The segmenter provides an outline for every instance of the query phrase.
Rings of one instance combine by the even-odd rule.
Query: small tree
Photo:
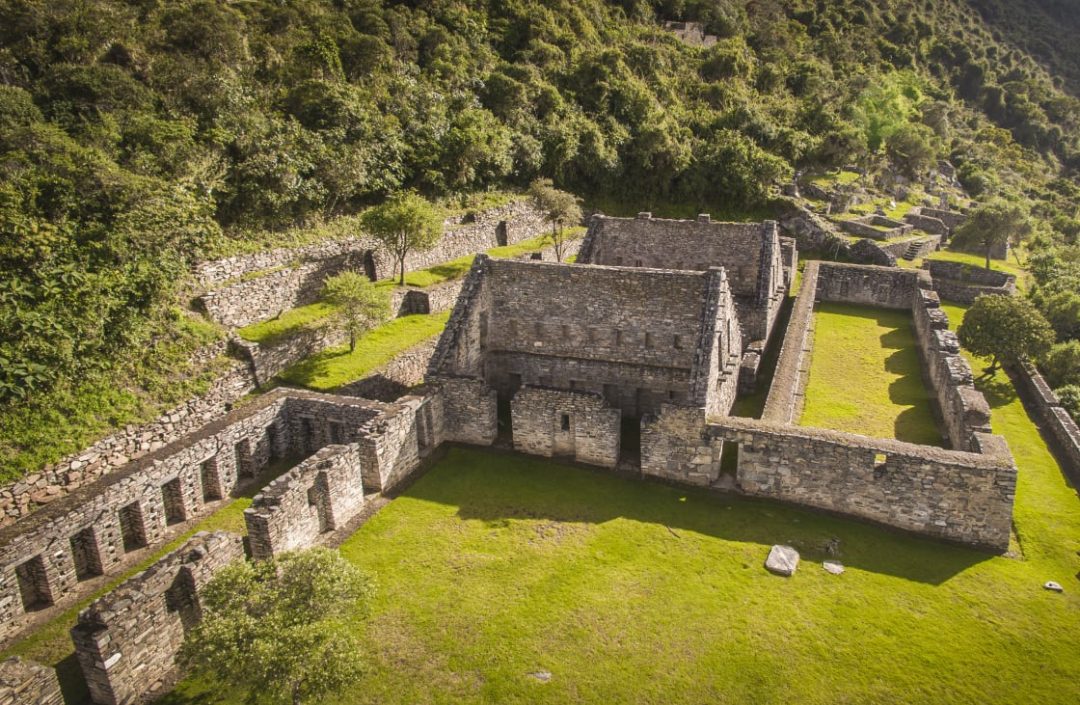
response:
[[[358,337],[375,323],[384,318],[389,312],[389,293],[384,289],[377,287],[365,276],[355,271],[347,270],[326,279],[322,297],[338,308],[338,319],[349,335],[350,352],[354,351]]]
[[[1047,376],[1047,380],[1052,387],[1075,386],[1080,386],[1080,340],[1071,340],[1054,345],[1043,358],[1040,366]]]
[[[979,245],[985,251],[985,268],[991,269],[991,252],[994,246],[1007,243],[1014,247],[1029,236],[1034,228],[1026,210],[1021,206],[998,200],[990,202],[977,209],[957,231],[955,241],[961,244]]]
[[[241,561],[225,568],[208,583],[201,595],[202,621],[189,632],[180,653],[181,663],[199,674],[210,677],[223,684],[245,686],[249,691],[248,702],[298,704],[330,695],[357,681],[364,671],[360,643],[356,635],[356,622],[366,616],[368,602],[373,591],[371,580],[336,551],[322,548],[283,554],[272,560],[256,563]]]
[[[430,250],[438,243],[441,233],[441,214],[435,206],[414,192],[404,192],[396,195],[365,213],[362,218],[362,225],[366,231],[385,246],[395,257],[400,274],[399,284],[405,284],[405,259],[409,252]]]
[[[1050,325],[1029,300],[1023,298],[1000,295],[984,295],[977,298],[973,305],[967,312],[957,332],[960,343],[973,354],[991,358],[991,366],[986,370],[987,374],[993,374],[1001,364],[1036,359],[1045,354],[1054,341],[1054,332]]]
[[[548,179],[537,179],[530,185],[529,194],[537,210],[543,213],[546,220],[551,224],[552,230],[547,238],[553,246],[557,260],[561,263],[568,242],[566,226],[579,223],[582,218],[580,199],[570,193],[554,188],[552,181]]]

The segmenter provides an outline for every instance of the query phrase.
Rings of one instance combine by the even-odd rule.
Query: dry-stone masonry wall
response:
[[[198,534],[178,549],[159,560],[152,567],[128,580],[81,612],[72,633],[76,654],[94,702],[100,705],[130,705],[148,693],[153,684],[169,675],[175,667],[175,658],[187,631],[201,619],[199,593],[213,575],[223,567],[244,557],[243,544],[240,536],[226,532],[204,533]]]
[[[130,552],[163,542],[170,526],[205,513],[208,504],[228,496],[240,481],[257,476],[273,457],[285,456],[288,446],[288,430],[278,417],[285,400],[281,394],[272,394],[118,470],[47,506],[18,523],[0,530],[0,639],[18,628],[33,610],[70,599],[85,580],[114,571]]]
[[[296,248],[286,248],[199,264],[195,271],[203,286],[220,287],[200,297],[203,307],[212,318],[226,325],[238,327],[270,318],[284,310],[311,303],[316,300],[325,278],[348,268],[363,271],[374,280],[393,277],[396,264],[391,255],[371,238],[359,237]],[[469,217],[455,217],[444,222],[444,233],[438,244],[429,251],[410,253],[406,259],[406,271],[415,271],[471,254],[533,238],[547,231],[542,215],[525,200],[484,211]]]
[[[64,705],[64,699],[55,670],[30,661],[26,661],[18,657],[11,657],[0,664],[0,705]]]
[[[616,218],[594,215],[577,260],[581,264],[703,271],[717,266],[724,269],[738,313],[744,344],[758,340],[768,340],[792,275],[791,263],[795,261],[794,244],[781,245],[777,223],[770,221],[759,223],[735,223],[713,222],[707,214],[700,215],[697,221],[653,218],[650,213],[642,213],[636,218]]]
[[[251,505],[244,513],[252,557],[258,559],[270,558],[276,554],[314,545],[321,536],[346,524],[363,509],[364,497],[358,448],[353,444],[326,446],[284,475],[274,480],[255,496]]]
[[[337,389],[337,393],[389,402],[397,400],[412,388],[422,383],[438,340],[438,335],[398,354],[392,361],[361,379]]]
[[[234,360],[211,384],[207,391],[166,412],[153,422],[144,425],[130,426],[98,441],[85,450],[67,457],[0,489],[0,527],[30,514],[41,506],[57,500],[69,493],[143,456],[179,439],[225,413],[229,405],[254,388],[255,381],[248,365]],[[226,348],[224,342],[212,348],[219,355]]]
[[[1048,430],[1053,443],[1075,481],[1080,481],[1080,429],[1067,410],[1062,407],[1059,399],[1035,367],[1026,363],[1015,370],[1015,377],[1019,379],[1028,401],[1032,404],[1041,419],[1044,430]]]
[[[942,299],[970,305],[979,295],[1013,295],[1016,291],[1016,276],[996,271],[955,262],[928,260],[923,265],[929,272],[933,280],[933,287]]]
[[[916,208],[904,215],[904,221],[916,228],[928,233],[947,237],[950,233],[950,229],[941,219],[927,215],[922,214],[919,208]]]
[[[607,405],[598,394],[523,386],[514,396],[512,402],[513,441],[515,449],[528,454],[550,457],[567,457],[583,463],[614,468],[619,462],[621,412]]]
[[[792,309],[762,416],[775,422],[790,424],[796,423],[803,410],[805,390],[814,341],[813,331],[814,311],[820,262],[808,261],[804,269],[800,289]]]
[[[873,214],[852,219],[839,221],[840,228],[854,235],[875,240],[885,240],[908,234],[914,227],[910,224],[898,221],[880,215]]]

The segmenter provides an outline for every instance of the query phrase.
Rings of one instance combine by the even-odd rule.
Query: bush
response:
[[[1068,385],[1057,389],[1056,388],[1055,392],[1062,406],[1078,424],[1080,421],[1080,385]]]
[[[1051,387],[1075,386],[1080,385],[1080,340],[1072,340],[1053,346],[1043,359],[1040,365]]]

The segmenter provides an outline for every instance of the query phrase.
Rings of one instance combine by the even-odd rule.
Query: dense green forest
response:
[[[1080,56],[1080,4],[1073,0],[659,0],[435,0],[408,2],[369,0],[0,0],[0,401],[0,409],[52,404],[81,384],[168,365],[213,333],[187,321],[175,308],[192,261],[202,256],[229,254],[253,238],[350,214],[402,188],[441,198],[498,188],[518,188],[543,175],[565,189],[651,205],[678,201],[738,211],[767,207],[774,186],[799,170],[854,163],[871,168],[887,161],[915,175],[939,158],[951,158],[969,194],[1020,201],[1033,215],[1037,302],[1054,298],[1080,331]],[[700,19],[721,41],[708,49],[687,45],[662,29],[662,19]]]

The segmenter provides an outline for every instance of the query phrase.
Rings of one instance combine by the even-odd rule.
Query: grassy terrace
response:
[[[276,318],[237,329],[237,334],[245,340],[258,343],[269,343],[294,334],[301,329],[321,325],[336,311],[333,306],[324,302],[318,302],[292,309]],[[422,288],[465,277],[476,255],[468,255],[445,263],[406,274],[406,285]],[[494,258],[513,258],[540,251],[548,244],[545,235],[511,245],[488,250],[487,254]],[[392,289],[398,286],[395,279],[379,281],[378,286]],[[569,230],[570,237],[575,238],[583,236],[585,228],[574,228]]]
[[[393,359],[398,354],[440,333],[445,326],[451,311],[435,314],[413,315],[397,318],[366,333],[357,342],[356,349],[350,353],[348,344],[328,349],[304,359],[281,374],[280,379],[284,382],[322,391],[328,391],[362,378]]]
[[[631,480],[524,457],[459,448],[358,531],[343,547],[346,557],[377,575],[379,588],[370,623],[362,628],[370,672],[364,682],[331,701],[345,705],[411,703],[986,703],[1074,703],[1080,680],[1080,600],[1076,580],[1080,508],[1025,415],[997,406],[994,421],[1015,445],[1027,444],[1016,517],[1025,559],[997,557],[782,505]],[[240,705],[245,695],[189,680],[163,701],[169,705]],[[805,561],[792,579],[775,578],[761,568],[769,546],[780,541],[798,546]],[[825,542],[836,537],[847,573],[833,577],[820,568]],[[1051,578],[1067,585],[1064,596],[1044,591],[1040,585]],[[550,672],[548,683],[529,674]]]
[[[930,392],[924,387],[911,316],[906,312],[844,304],[822,303],[815,307],[815,337],[805,405],[800,424],[883,438],[893,438],[914,443],[940,445],[943,441],[934,418]]]

